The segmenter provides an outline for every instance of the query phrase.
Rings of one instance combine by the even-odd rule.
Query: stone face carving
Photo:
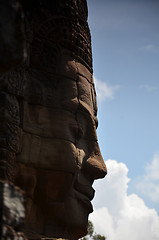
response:
[[[94,190],[92,186],[94,180],[105,176],[106,168],[99,149],[96,132],[96,128],[98,124],[96,96],[93,79],[91,45],[90,33],[87,21],[87,4],[85,0],[57,0],[53,1],[45,0],[35,0],[34,2],[21,0],[24,14],[25,31],[24,32],[26,45],[27,59],[22,63],[1,74],[0,81],[0,109],[1,113],[0,144],[1,155],[0,164],[2,178],[10,180],[24,191],[26,202],[26,220],[22,230],[29,239],[39,239],[43,237],[59,237],[71,239],[78,239],[86,234],[88,216],[92,209],[91,201],[94,195]]]

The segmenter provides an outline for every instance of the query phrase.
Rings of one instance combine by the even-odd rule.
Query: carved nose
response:
[[[91,145],[92,151],[91,151],[89,156],[83,163],[82,170],[88,174],[93,180],[101,178],[104,178],[107,173],[107,169],[105,163],[103,159],[97,142],[92,142]]]
[[[98,156],[93,156],[95,157],[91,157],[88,159],[87,160],[85,164],[85,171],[87,171],[92,178],[92,179],[96,180],[95,179],[103,178],[105,177],[107,173],[107,169],[105,164],[103,160],[104,159],[100,159],[100,160],[96,157]]]

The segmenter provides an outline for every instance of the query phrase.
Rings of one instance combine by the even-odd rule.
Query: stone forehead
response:
[[[41,1],[41,4],[37,3],[35,10],[34,7],[27,4],[29,15],[27,13],[28,27],[29,30],[26,35],[27,41],[31,43],[31,50],[30,54],[31,64],[33,65],[42,56],[45,58],[45,63],[42,64],[46,66],[47,59],[51,60],[56,62],[62,51],[68,50],[70,55],[71,56],[77,59],[84,65],[92,72],[92,60],[91,39],[90,32],[87,21],[87,5],[85,0],[78,1],[74,0],[68,1],[64,1],[53,1],[53,5],[50,1]]]

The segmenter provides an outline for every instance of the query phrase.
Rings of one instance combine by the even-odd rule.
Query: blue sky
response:
[[[94,72],[98,101],[98,114],[99,122],[98,135],[100,147],[105,160],[109,159],[116,160],[119,164],[121,161],[128,170],[127,177],[131,179],[126,190],[129,195],[134,193],[143,200],[148,208],[153,208],[159,213],[159,198],[155,198],[155,194],[159,196],[159,178],[154,178],[155,169],[159,169],[159,0],[140,0],[136,1],[124,0],[113,1],[103,0],[88,0],[89,22],[92,38],[92,43]],[[146,191],[146,187],[150,184],[149,195]],[[111,177],[111,168],[109,173]],[[151,235],[151,239],[154,239]]]

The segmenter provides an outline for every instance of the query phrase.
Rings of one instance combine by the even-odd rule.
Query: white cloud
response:
[[[149,92],[153,92],[159,89],[159,86],[155,86],[144,84],[146,85],[141,85],[140,88],[143,89],[144,89]]]
[[[147,240],[159,240],[159,217],[156,211],[147,207],[142,199],[135,194],[127,195],[128,182],[131,180],[127,177],[128,171],[127,166],[123,163],[119,163],[114,160],[109,160],[106,162],[108,170],[108,175],[104,180],[99,180],[94,184],[97,194],[93,204],[95,208],[94,212],[90,215],[90,219],[94,224],[95,230],[96,232],[106,236],[108,240]],[[154,167],[152,171],[156,178],[156,171],[154,174]]]
[[[96,89],[97,95],[98,100],[101,101],[105,100],[106,98],[109,99],[113,99],[114,97],[114,93],[115,95],[116,90],[118,90],[120,86],[118,85],[110,86],[109,87],[107,83],[102,81],[95,78],[94,80]]]
[[[144,195],[146,196],[153,201],[157,203],[158,201],[159,203],[159,155],[155,155],[153,159],[152,163],[147,164],[145,174],[139,178],[137,178],[136,184],[136,188]]]
[[[148,45],[143,46],[139,48],[139,50],[148,51],[149,51],[153,50],[154,46],[152,44],[148,44]]]
[[[152,44],[149,44],[142,46],[137,49],[143,51],[148,52],[158,52],[159,51],[159,47],[155,46]]]

